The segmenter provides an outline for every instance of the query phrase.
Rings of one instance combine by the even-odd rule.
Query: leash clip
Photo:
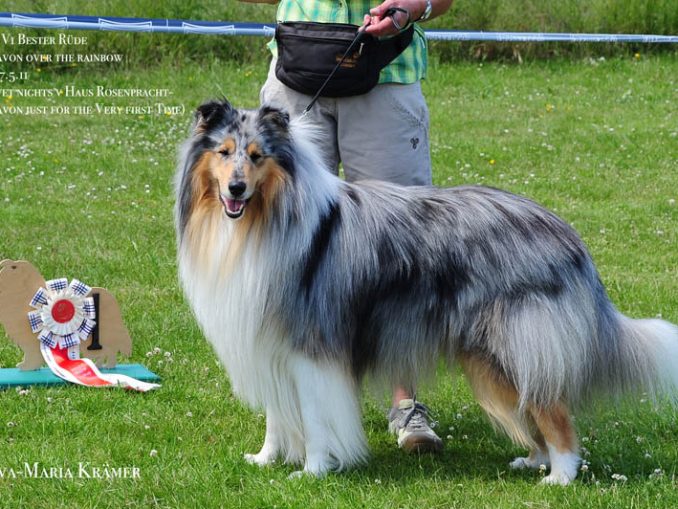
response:
[[[396,29],[400,32],[408,28],[412,21],[410,12],[406,9],[399,7],[391,7],[384,12],[384,17],[390,17],[393,25]],[[405,24],[401,25],[396,21],[395,16],[396,12],[400,12],[405,14],[407,18]]]

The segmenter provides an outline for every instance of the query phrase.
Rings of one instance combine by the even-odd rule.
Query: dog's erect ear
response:
[[[197,133],[206,131],[223,122],[225,118],[232,115],[233,109],[230,103],[225,99],[218,101],[210,101],[203,104],[198,107],[195,113],[194,129]]]
[[[278,129],[287,130],[289,126],[290,117],[286,111],[269,105],[263,105],[259,111],[259,122],[263,124],[271,124]]]

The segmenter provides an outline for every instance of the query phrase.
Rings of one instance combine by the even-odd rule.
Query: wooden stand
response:
[[[45,279],[33,265],[26,261],[1,260],[0,265],[0,323],[5,329],[7,335],[23,352],[23,360],[17,365],[17,369],[4,369],[0,375],[0,386],[22,385],[52,383],[61,383],[60,379],[52,375],[54,381],[47,374],[51,375],[48,369],[36,371],[32,376],[17,375],[24,371],[37,370],[45,364],[40,349],[40,342],[31,330],[27,317],[28,312],[32,310],[30,302],[36,291],[46,285]],[[108,368],[108,372],[119,372],[110,368],[116,368],[116,358],[118,353],[127,357],[131,355],[132,343],[129,333],[123,321],[119,307],[113,295],[104,288],[92,288],[90,294],[95,300],[97,326],[88,339],[80,344],[80,356],[92,359],[99,367]],[[140,365],[122,365],[120,373],[125,374],[130,370],[135,371],[134,377],[145,381],[158,380],[157,376]],[[11,383],[15,380],[25,380],[21,383]]]

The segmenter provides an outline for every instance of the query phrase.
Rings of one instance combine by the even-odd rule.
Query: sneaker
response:
[[[431,428],[428,421],[428,409],[422,404],[412,399],[405,399],[400,401],[398,407],[392,407],[388,415],[389,423],[389,431],[396,435],[398,446],[409,453],[437,452],[441,450],[443,445],[442,441]]]

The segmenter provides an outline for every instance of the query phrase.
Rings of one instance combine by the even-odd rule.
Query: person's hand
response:
[[[426,0],[385,0],[384,2],[370,10],[370,13],[364,16],[363,29],[368,33],[376,37],[391,36],[397,34],[399,30],[396,25],[405,28],[409,22],[417,20],[423,13],[426,7]],[[393,19],[389,16],[384,16],[387,10],[392,7],[396,7],[406,10],[409,14],[409,20],[407,14],[397,10],[393,15]]]

